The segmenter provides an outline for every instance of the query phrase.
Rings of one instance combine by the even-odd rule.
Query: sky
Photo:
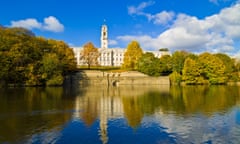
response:
[[[92,42],[96,47],[100,47],[100,42],[101,26],[105,23],[108,27],[109,48],[126,48],[129,43],[133,40],[138,41],[143,50],[158,50],[161,48],[167,48],[172,52],[179,50],[183,50],[195,53],[207,52],[216,53],[221,52],[240,57],[240,0],[20,0],[2,0],[0,6],[0,25],[8,27],[24,27],[34,32],[37,36],[41,36],[48,38],[65,41],[70,47],[81,47],[88,42]]]

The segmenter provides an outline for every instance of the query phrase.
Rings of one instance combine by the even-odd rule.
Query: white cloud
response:
[[[143,48],[148,49],[153,49],[157,50],[162,47],[166,47],[173,51],[176,50],[186,50],[194,52],[200,52],[204,51],[215,52],[236,53],[237,49],[238,48],[234,48],[236,42],[240,40],[240,3],[237,3],[229,8],[225,8],[220,11],[220,13],[207,17],[203,19],[198,19],[197,17],[191,16],[185,14],[181,14],[175,15],[172,11],[172,15],[170,12],[162,12],[162,16],[160,16],[158,23],[161,24],[165,24],[172,19],[173,21],[172,25],[170,25],[168,29],[163,32],[158,34],[158,36],[154,37],[147,35],[139,36],[129,35],[121,36],[117,37],[118,40],[128,42],[132,40],[137,40],[141,44]],[[154,17],[154,19],[156,23],[158,18]],[[151,16],[156,16],[155,14]]]
[[[165,25],[170,21],[172,21],[175,15],[175,14],[176,13],[172,12],[163,11],[159,13],[152,16],[153,22],[154,24],[158,24]]]
[[[26,28],[30,30],[34,29],[38,29],[43,30],[55,32],[62,32],[64,30],[64,26],[59,22],[59,20],[52,16],[48,16],[50,17],[44,18],[44,22],[43,23],[39,22],[35,19],[34,18],[30,18],[23,20],[15,21],[11,21],[11,23],[10,27],[21,27]]]
[[[64,26],[59,22],[59,20],[52,16],[48,16],[50,17],[44,19],[44,23],[43,28],[45,30],[56,32],[62,32],[64,30]]]
[[[38,28],[38,29],[42,27],[42,24],[37,21],[36,19],[30,18],[29,19],[16,21],[11,21],[11,27],[22,27],[32,30],[30,29]]]
[[[130,15],[134,15],[145,16],[149,21],[153,21],[153,23],[158,25],[161,24],[159,25],[164,25],[168,23],[170,21],[172,21],[175,15],[175,13],[173,12],[163,11],[159,13],[155,14],[152,14],[144,12],[144,9],[154,4],[156,2],[152,1],[147,1],[149,2],[143,2],[141,3],[137,6],[129,6],[128,9],[128,14]]]
[[[137,6],[129,6],[128,8],[128,12],[130,15],[134,15],[134,14],[138,15],[142,15],[143,14],[142,10],[143,12],[143,9],[154,4],[156,2],[150,1],[146,2],[143,2],[141,3]]]
[[[117,45],[118,44],[116,40],[109,40],[109,43],[107,44],[112,45]]]

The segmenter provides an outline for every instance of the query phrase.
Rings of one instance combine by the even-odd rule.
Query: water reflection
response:
[[[100,143],[240,143],[240,110],[239,106],[240,102],[240,88],[233,86],[198,86],[170,87],[166,85],[134,86],[128,85],[117,87],[94,86],[82,87],[48,88],[20,88],[0,89],[0,143]]]
[[[55,135],[57,134],[56,131],[59,131],[61,126],[63,125],[71,119],[73,107],[74,107],[73,99],[63,96],[63,88],[11,88],[7,89],[0,89],[0,124],[1,122],[0,131],[0,142],[14,142],[25,143],[24,138],[34,137],[37,133],[43,133],[41,137],[46,137],[43,132],[47,132],[48,140],[51,132]]]
[[[235,141],[240,139],[234,136],[240,136],[238,132],[232,132],[228,131],[232,136],[223,134],[225,128],[233,127],[229,122],[235,118],[232,117],[236,114],[231,114],[230,118],[228,112],[239,103],[240,98],[239,93],[240,92],[238,87],[215,86],[210,87],[204,86],[169,87],[167,86],[146,86],[140,87],[129,86],[125,87],[113,87],[109,88],[97,87],[87,87],[86,92],[83,97],[76,97],[76,107],[77,111],[82,110],[84,111],[81,113],[75,113],[74,118],[83,120],[86,125],[90,126],[99,118],[99,133],[104,144],[108,142],[108,120],[123,118],[127,120],[127,124],[134,129],[137,129],[145,124],[150,122],[144,122],[144,118],[154,116],[154,121],[159,123],[161,127],[165,128],[167,133],[176,133],[175,138],[177,142],[194,142],[198,143],[203,142],[207,142],[212,135],[215,138],[222,135],[228,137],[235,137]],[[217,132],[215,136],[213,132]],[[227,122],[230,125],[226,125]]]

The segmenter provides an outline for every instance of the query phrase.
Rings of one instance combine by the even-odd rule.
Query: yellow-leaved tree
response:
[[[126,51],[124,55],[124,61],[122,67],[125,69],[133,70],[137,69],[137,63],[140,57],[142,56],[143,52],[138,42],[137,41],[133,41],[129,43]]]
[[[89,42],[87,43],[83,46],[83,50],[81,54],[81,58],[84,62],[84,63],[88,65],[88,69],[90,69],[90,66],[94,65],[98,65],[98,58],[100,54],[98,50],[93,44],[94,43]]]

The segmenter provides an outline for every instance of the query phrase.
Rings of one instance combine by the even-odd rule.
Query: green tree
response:
[[[160,59],[160,66],[159,64],[160,68],[160,71],[161,75],[169,75],[172,71],[172,59],[170,55],[163,55]]]
[[[50,40],[40,37],[36,37],[31,31],[21,28],[6,28],[0,27],[0,70],[0,84],[6,83],[15,84],[38,85],[47,85],[45,84],[61,85],[63,81],[63,77],[69,73],[69,72],[74,71],[76,67],[76,63],[72,49],[67,46],[63,41]],[[50,63],[51,60],[53,64],[48,67],[47,67]],[[53,65],[53,69],[49,67]],[[50,62],[47,65],[46,61]]]
[[[240,60],[237,60],[236,58],[235,63],[235,70],[238,72],[240,72]]]
[[[81,59],[88,65],[88,69],[90,69],[90,66],[94,65],[98,65],[98,58],[100,54],[98,51],[97,47],[96,49],[95,46],[90,42],[89,42],[83,46],[83,50],[81,54]]]
[[[191,59],[190,57],[186,59],[184,63],[184,67],[182,71],[182,80],[187,84],[203,84],[205,82],[203,77],[201,76],[201,72],[200,67],[197,60]]]
[[[199,55],[199,61],[201,73],[201,77],[202,76],[212,84],[222,84],[226,83],[227,79],[226,72],[226,68],[224,64],[221,59],[214,55],[207,53],[201,53],[203,54]]]
[[[174,71],[169,75],[169,77],[171,85],[179,85],[181,83],[182,79],[181,73],[180,75],[178,72]]]
[[[240,78],[240,60],[235,60],[235,68],[237,75],[238,80],[237,78],[238,82]]]
[[[24,74],[25,65],[29,63],[30,62],[30,58],[28,56],[29,51],[27,50],[29,49],[28,44],[31,43],[31,42],[34,37],[34,35],[29,31],[25,29],[21,28],[0,28],[0,53],[1,57],[0,64],[1,73],[0,74],[0,80],[9,83],[20,83],[26,79],[25,75]]]
[[[142,56],[143,52],[138,42],[136,41],[131,41],[133,42],[129,43],[126,51],[124,55],[124,59],[123,66],[121,66],[125,69],[133,70],[137,69],[137,63],[140,57]]]
[[[221,60],[223,63],[225,67],[225,74],[228,78],[230,80],[236,80],[238,79],[236,73],[233,72],[236,71],[235,66],[235,60],[231,58],[231,57],[227,55],[222,53],[219,53],[214,55],[216,56],[221,59]]]
[[[172,67],[173,71],[175,71],[181,74],[182,74],[182,70],[184,66],[184,63],[186,58],[189,54],[188,52],[184,51],[177,51],[173,53],[172,56]]]
[[[153,55],[153,53],[148,52],[144,54],[139,58],[137,65],[138,65],[138,71],[139,71],[148,75],[153,76],[159,76],[160,74],[160,60]]]
[[[50,49],[45,49],[46,53],[56,53],[58,57],[59,61],[59,62],[61,65],[61,67],[60,67],[63,71],[64,76],[65,75],[71,72],[76,70],[76,59],[75,59],[73,51],[65,42],[61,41],[52,40],[48,40],[48,42],[50,45]]]
[[[42,79],[44,79],[46,81],[46,85],[59,85],[63,84],[63,79],[62,72],[60,66],[61,68],[61,62],[60,64],[59,59],[57,55],[58,54],[53,53],[52,55],[51,53],[49,54],[44,55],[43,59],[43,63],[42,72],[43,70]]]
[[[168,48],[160,48],[159,51],[166,52],[170,51],[169,50]]]

